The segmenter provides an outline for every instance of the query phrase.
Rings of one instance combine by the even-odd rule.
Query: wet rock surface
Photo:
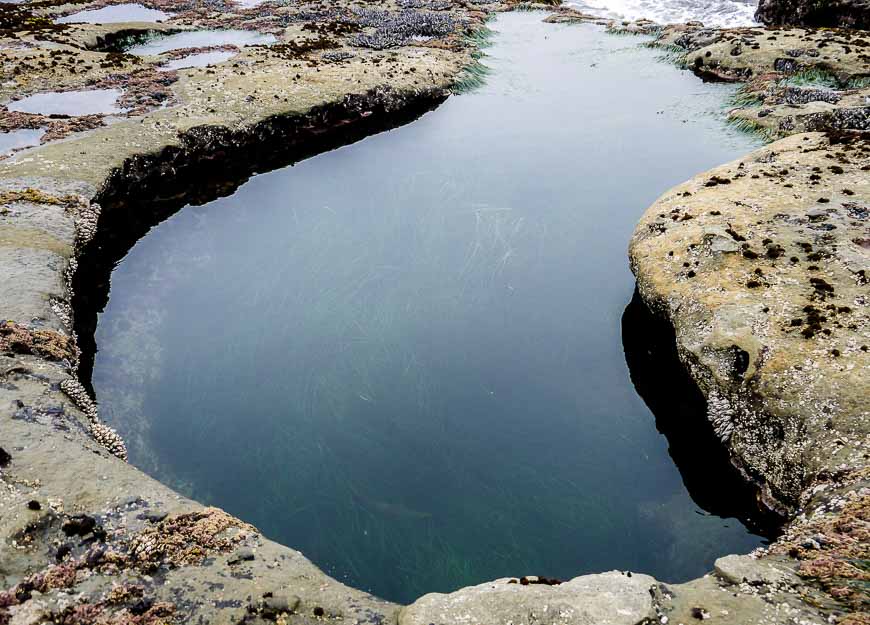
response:
[[[870,28],[870,3],[865,0],[760,0],[756,14],[756,20],[768,25],[794,25],[824,27],[841,27],[865,29]]]
[[[453,5],[430,40],[383,52],[350,46],[350,37],[365,31],[348,3],[323,12],[314,5],[242,7],[235,5],[173,2],[145,3],[174,16],[162,24],[54,24],[54,18],[110,4],[96,2],[68,5],[41,3],[4,11],[0,31],[4,78],[0,93],[3,104],[38,93],[118,89],[123,113],[61,116],[0,110],[1,130],[44,129],[41,148],[10,154],[0,172],[0,296],[0,414],[4,447],[0,461],[0,622],[131,623],[200,622],[395,622],[398,607],[331,580],[297,552],[266,540],[253,528],[222,512],[185,500],[127,464],[124,442],[99,419],[98,409],[76,377],[79,357],[71,290],[79,259],[96,235],[103,202],[112,215],[127,193],[168,191],[176,183],[180,198],[191,191],[190,179],[243,180],[259,168],[277,166],[407,120],[443,100],[475,51],[465,38],[481,25],[484,14]],[[216,46],[138,57],[122,50],[152,34],[207,28],[243,28],[267,33],[280,41],[272,46]],[[207,51],[232,51],[232,62],[163,72],[170,61]],[[153,225],[161,216],[140,214],[126,224]]]
[[[747,29],[715,31],[691,24],[662,30],[649,22],[609,25],[612,32],[660,34],[659,41],[702,77],[749,81],[754,126],[791,136],[667,192],[645,215],[632,242],[631,257],[644,301],[674,325],[679,356],[708,401],[710,421],[737,466],[762,489],[762,498],[794,520],[767,553],[722,558],[710,576],[674,587],[628,571],[586,576],[562,583],[533,577],[505,579],[445,595],[428,595],[403,610],[327,577],[298,552],[265,539],[256,529],[220,511],[189,501],[125,463],[123,442],[99,420],[98,409],[76,378],[80,345],[93,341],[77,322],[89,302],[73,302],[78,260],[90,244],[119,245],[161,217],[134,211],[129,195],[190,198],[189,182],[205,171],[225,170],[224,190],[255,172],[384,127],[409,110],[438,104],[473,63],[475,47],[467,40],[502,3],[398,2],[365,9],[351,4],[153,0],[142,5],[172,15],[162,23],[58,24],[55,19],[112,5],[111,1],[3,5],[0,29],[2,68],[0,130],[44,129],[43,146],[14,153],[0,164],[0,355],[0,623],[262,623],[266,622],[433,623],[776,623],[867,623],[868,469],[868,233],[870,145],[864,133],[868,44],[861,32]],[[232,59],[210,66],[159,71],[185,50],[138,58],[123,49],[157,33],[215,28],[252,30],[278,38],[274,45],[234,46]],[[11,111],[5,104],[32,94],[112,88],[122,90],[123,115],[52,116]],[[824,88],[791,84],[786,79],[811,71],[826,71],[836,83]],[[97,238],[102,210],[130,218],[104,221],[131,231]],[[551,21],[588,21],[575,11],[559,9]],[[252,158],[265,146],[276,146],[274,160]],[[226,49],[197,46],[186,54]]]

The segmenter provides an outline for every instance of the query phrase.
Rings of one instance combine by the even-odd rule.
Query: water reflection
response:
[[[234,57],[237,53],[226,51],[215,51],[194,54],[170,61],[161,67],[161,69],[168,70],[176,70],[197,67],[205,67],[221,63]]]
[[[38,145],[45,132],[41,127],[40,129],[21,129],[0,133],[0,155],[8,154],[18,149]]]

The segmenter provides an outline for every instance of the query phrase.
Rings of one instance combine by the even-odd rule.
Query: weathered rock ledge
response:
[[[680,354],[710,401],[712,417],[746,475],[764,486],[765,498],[797,519],[765,557],[731,556],[718,560],[714,573],[686,585],[665,585],[639,573],[611,572],[558,584],[536,577],[497,580],[448,595],[427,595],[404,609],[331,580],[298,552],[264,539],[254,528],[222,512],[187,500],[122,461],[124,443],[98,420],[97,410],[75,378],[80,344],[89,342],[87,311],[100,303],[78,299],[70,285],[89,276],[76,260],[113,244],[108,222],[122,242],[167,213],[149,214],[142,198],[157,197],[158,211],[173,211],[192,198],[224,192],[252,173],[405,120],[442,100],[473,63],[474,47],[464,39],[483,23],[481,4],[420,0],[358,11],[349,4],[267,4],[253,10],[218,1],[208,4],[155,0],[147,5],[177,12],[166,23],[57,27],[47,18],[107,3],[40,2],[6,12],[0,22],[3,65],[2,102],[48,89],[122,88],[129,106],[123,115],[52,118],[0,111],[2,129],[48,127],[43,147],[18,153],[0,164],[0,300],[4,322],[0,335],[0,623],[324,622],[371,623],[689,623],[710,618],[713,623],[867,623],[866,568],[868,537],[866,421],[861,392],[867,398],[866,309],[853,269],[866,261],[867,177],[860,174],[868,157],[864,136],[820,134],[793,137],[668,193],[643,219],[631,250],[643,297],[675,324]],[[279,45],[238,48],[232,63],[158,73],[167,60],[100,51],[128,35],[151,31],[233,26],[276,34]],[[777,324],[799,297],[813,298],[802,319],[814,336],[798,338]],[[709,59],[699,38],[706,30],[693,26],[670,31],[690,51]],[[807,240],[796,267],[768,251]],[[805,185],[826,202],[811,217],[806,213]],[[793,374],[786,363],[793,348],[810,364]],[[808,262],[816,262],[822,282],[802,283]],[[714,31],[712,45],[727,49],[720,38],[744,35]],[[559,10],[560,21],[587,18]],[[215,184],[189,189],[194,178]],[[510,8],[494,2],[486,10]]]

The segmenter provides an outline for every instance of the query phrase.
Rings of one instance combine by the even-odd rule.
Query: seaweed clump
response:
[[[0,327],[0,351],[24,355],[35,355],[53,361],[63,361],[76,362],[78,355],[78,350],[73,340],[69,337],[52,330],[34,330],[27,328],[12,321],[6,321]]]
[[[802,524],[793,535],[788,535],[772,547],[772,552],[785,554],[799,561],[797,575],[818,585],[825,592],[853,613],[852,617],[866,614],[870,609],[870,595],[866,592],[870,584],[870,496],[864,495],[846,503],[836,515],[826,515]]]

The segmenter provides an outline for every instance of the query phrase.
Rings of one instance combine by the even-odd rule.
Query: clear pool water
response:
[[[94,383],[104,417],[127,438],[132,462],[185,493],[238,514],[272,538],[298,548],[336,578],[398,602],[506,575],[536,574],[562,578],[608,569],[644,571],[674,582],[702,574],[724,553],[748,551],[762,542],[737,520],[708,514],[693,501],[648,408],[633,386],[623,351],[621,320],[634,288],[625,249],[638,217],[658,196],[674,184],[753,149],[756,140],[728,129],[722,118],[732,87],[706,84],[662,61],[637,38],[609,36],[594,26],[543,25],[539,14],[519,13],[501,16],[485,63],[491,70],[484,87],[457,97],[407,126],[252,179],[229,197],[186,208],[155,228],[134,247],[113,273],[110,302],[99,320]]]

